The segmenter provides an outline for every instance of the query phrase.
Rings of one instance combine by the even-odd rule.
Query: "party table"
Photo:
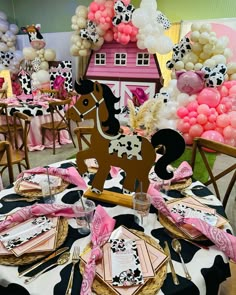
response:
[[[183,258],[192,277],[191,281],[185,278],[184,272],[178,256],[172,249],[170,249],[173,262],[180,284],[174,285],[169,267],[167,269],[167,274],[162,286],[157,294],[180,294],[184,295],[195,294],[205,294],[214,295],[218,294],[220,284],[227,279],[230,275],[229,261],[227,256],[208,240],[197,242],[204,246],[208,246],[210,249],[201,248],[184,240],[181,240]],[[67,263],[48,270],[46,274],[42,275],[28,285],[24,284],[24,281],[27,276],[19,278],[18,273],[30,266],[0,265],[0,294],[8,295],[16,294],[21,295],[25,294],[38,295],[42,294],[49,295],[64,295],[66,290],[72,266],[71,260]],[[109,203],[95,201],[96,205],[100,204],[106,211],[109,215],[115,219],[115,229],[124,224],[125,228],[136,230],[147,235],[164,247],[164,241],[167,241],[170,247],[172,238],[159,221],[156,209],[152,205],[148,219],[148,225],[144,228],[134,222],[134,213],[133,209]],[[222,205],[212,193],[198,181],[193,181],[188,188],[188,194],[195,196],[203,203],[217,210],[217,212],[223,216],[225,215]],[[73,217],[68,220],[68,233],[66,239],[60,247],[69,247],[72,252],[75,245],[79,245],[82,252],[90,241],[90,235],[83,236],[78,233],[77,224]],[[0,192],[0,216],[14,212],[20,208],[34,204],[36,201],[28,202],[22,201],[6,202],[1,198],[8,197],[18,197],[12,185]],[[56,195],[56,203],[61,204],[75,204],[79,199],[78,190],[83,193],[81,189],[71,183],[64,191],[60,192]],[[121,192],[124,173],[121,169],[115,177],[109,175],[105,183],[105,188],[114,192]],[[75,268],[73,289],[72,294],[80,294],[82,277],[78,263]],[[162,194],[165,201],[183,197],[179,191],[175,190],[170,190],[167,195],[163,193]],[[50,165],[65,169],[74,165],[76,160],[68,160]],[[89,186],[94,174],[90,173],[83,178]],[[232,229],[228,223],[224,226],[224,230],[230,233]],[[37,203],[44,203],[41,198]]]
[[[6,99],[0,101],[8,103],[8,115],[13,117],[14,112],[21,112],[27,114],[31,119],[31,124],[30,131],[28,137],[28,145],[29,151],[42,150],[47,147],[48,148],[52,148],[52,134],[49,132],[46,133],[45,140],[45,144],[42,146],[41,124],[51,122],[51,116],[49,110],[48,103],[50,100],[54,100],[54,98],[46,96],[41,95],[40,97],[30,98],[32,97],[28,97],[14,98],[16,97]],[[69,136],[67,131],[63,130],[61,132],[61,145],[71,143]],[[4,118],[0,116],[0,123],[4,125]],[[55,114],[55,118],[59,120],[61,119],[58,114]],[[58,142],[55,147],[61,147]]]

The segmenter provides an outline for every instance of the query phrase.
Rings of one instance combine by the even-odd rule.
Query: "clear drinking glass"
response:
[[[42,181],[41,183],[40,181],[40,186],[42,191],[42,195],[44,199],[44,203],[51,204],[53,204],[55,201],[55,188],[51,186],[49,182],[47,181]]]
[[[150,195],[146,193],[142,192],[137,192],[139,193],[135,193],[133,197],[133,208],[135,211],[135,222],[142,226],[145,226],[145,223],[146,225],[148,221],[148,217],[150,209],[151,202]]]
[[[76,214],[76,221],[79,227],[78,230],[79,233],[83,235],[90,233],[90,225],[92,221],[94,213],[95,208],[96,206],[94,202],[90,200],[81,198],[79,204],[76,206],[78,206]]]

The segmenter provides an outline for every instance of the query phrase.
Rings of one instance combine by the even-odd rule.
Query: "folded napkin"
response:
[[[23,177],[24,173],[30,174],[47,174],[47,170],[49,174],[49,175],[60,176],[63,180],[73,184],[79,187],[79,189],[85,190],[88,188],[86,183],[79,173],[78,172],[75,167],[70,167],[65,169],[63,168],[50,167],[48,168],[41,167],[38,167],[27,170],[26,170],[18,175],[17,179]]]
[[[96,269],[96,260],[101,259],[103,254],[102,250],[102,246],[107,242],[114,228],[115,224],[115,220],[108,215],[105,210],[102,206],[98,205],[95,212],[91,226],[91,236],[92,248],[89,260],[85,267],[81,289],[80,295],[91,295],[92,291],[91,289],[95,275]]]
[[[0,232],[11,225],[15,225],[14,224],[23,222],[33,217],[34,216],[39,216],[46,215],[54,217],[59,216],[70,218],[78,216],[78,212],[81,212],[81,206],[71,205],[48,204],[33,204],[35,205],[25,207],[21,209],[20,209],[12,214],[7,216],[7,218],[1,222],[0,223]]]
[[[167,217],[171,217],[177,225],[182,224],[189,224],[195,228],[204,235],[216,245],[218,249],[219,249],[232,259],[232,260],[236,262],[236,237],[228,233],[221,229],[211,225],[204,221],[198,218],[187,218],[183,217],[178,214],[171,212],[170,211],[165,202],[159,191],[159,188],[156,187],[155,184],[150,184],[148,192],[151,196],[151,201],[153,206],[165,216]]]

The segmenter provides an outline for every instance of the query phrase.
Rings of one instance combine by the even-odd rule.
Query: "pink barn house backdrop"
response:
[[[115,95],[121,97],[120,103],[120,107],[127,105],[128,98],[132,98],[131,90],[134,90],[138,87],[142,87],[149,98],[153,98],[154,94],[157,93],[162,86],[162,77],[156,55],[150,54],[145,50],[141,50],[137,47],[136,42],[131,42],[125,46],[115,42],[111,42],[109,43],[104,43],[100,50],[92,52],[84,77],[84,78],[100,82],[108,85],[112,90]]]

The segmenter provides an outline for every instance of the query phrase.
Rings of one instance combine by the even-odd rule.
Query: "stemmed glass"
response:
[[[133,197],[133,208],[135,211],[135,222],[136,222],[142,226],[146,226],[145,225],[147,222],[148,217],[150,209],[151,201],[150,197],[147,193],[141,192],[137,192],[139,193],[135,193]]]

